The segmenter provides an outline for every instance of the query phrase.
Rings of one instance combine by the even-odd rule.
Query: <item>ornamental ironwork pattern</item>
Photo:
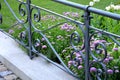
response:
[[[81,22],[72,18],[57,13],[41,7],[31,4],[31,0],[26,0],[26,2],[20,1],[22,0],[17,0],[17,2],[19,2],[18,11],[20,15],[19,17],[17,16],[11,7],[7,0],[4,0],[5,3],[14,17],[17,21],[17,22],[8,29],[17,27],[16,26],[20,29],[18,34],[15,37],[18,42],[28,50],[28,54],[30,58],[31,59],[35,57],[40,56],[70,74],[78,79],[93,80],[100,80],[104,78],[104,80],[107,80],[107,68],[105,62],[105,61],[108,57],[107,45],[108,47],[107,41],[100,39],[104,36],[105,36],[109,38],[115,43],[120,46],[120,45],[119,41],[115,38],[120,38],[120,36],[94,27],[90,25],[90,22],[92,18],[91,13],[97,14],[108,17],[113,19],[120,20],[120,15],[101,10],[87,6],[79,4],[64,0],[53,0],[55,1],[75,8],[80,9],[84,11],[84,15],[82,15],[83,20],[85,21]],[[59,44],[60,43],[55,43],[50,41],[51,36],[49,36],[45,33],[61,26],[61,29],[67,31],[67,32],[71,31],[71,33],[65,38],[64,39],[62,35],[57,36],[57,38],[58,42],[66,39],[67,37],[69,46],[68,48],[71,50],[69,56],[68,55],[69,59],[68,65],[65,64],[65,60],[63,60],[58,52],[54,47],[53,45],[55,44]],[[48,27],[44,29],[42,24],[42,20],[49,19],[53,20],[53,22],[56,18],[53,15],[57,16],[57,20],[58,19],[61,20],[57,24],[51,25]],[[42,17],[43,16],[42,12],[47,12],[45,13],[53,14],[51,15]],[[2,22],[2,17],[0,14],[0,25]],[[10,34],[14,33],[13,31],[9,30]],[[49,48],[48,52],[45,50],[48,46]],[[94,40],[94,37],[98,37],[97,40]],[[55,57],[52,61],[51,57]],[[79,69],[83,70],[80,73],[79,70]],[[47,53],[51,51],[54,53]],[[45,57],[46,54],[50,56]],[[1,3],[0,5],[0,11],[1,9]],[[63,54],[65,51],[67,50],[63,50]],[[96,64],[98,66],[95,68]],[[91,73],[92,71],[96,73]],[[61,48],[63,47],[58,46]],[[65,57],[64,55],[61,56]],[[63,20],[60,19],[65,19]],[[64,45],[64,40],[63,43]],[[45,53],[42,52],[47,52]]]

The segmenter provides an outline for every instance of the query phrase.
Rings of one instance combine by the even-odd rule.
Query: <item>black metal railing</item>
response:
[[[2,15],[0,13],[0,25],[2,22]],[[1,3],[0,5],[0,11],[1,9]]]
[[[107,39],[110,38],[116,45],[120,46],[119,40],[120,36],[116,34],[111,33],[101,29],[91,26],[91,24],[90,23],[92,18],[90,13],[97,14],[103,16],[110,17],[108,18],[114,19],[118,21],[120,20],[120,15],[118,14],[113,13],[94,8],[89,6],[83,5],[65,0],[54,0],[54,1],[79,9],[84,11],[84,13],[82,17],[84,20],[84,22],[80,22],[80,21],[57,13],[41,7],[31,4],[31,0],[26,0],[26,2],[22,2],[21,0],[16,0],[20,3],[19,6],[19,10],[20,16],[18,17],[10,6],[7,0],[4,0],[5,3],[10,10],[14,17],[17,21],[18,22],[13,25],[12,24],[12,28],[15,28],[15,32],[16,30],[15,26],[22,26],[22,29],[18,31],[20,32],[19,34],[18,32],[19,38],[16,34],[17,34],[17,32],[15,33],[15,39],[28,50],[28,55],[29,55],[31,59],[37,56],[41,56],[42,57],[53,64],[72,75],[78,79],[93,80],[107,80],[108,76],[107,69],[107,67],[104,61],[108,58],[108,51],[109,49],[107,48],[108,44],[107,43]],[[68,55],[64,56],[65,54],[60,53],[58,47],[56,50],[54,43],[51,41],[56,39],[50,39],[48,35],[50,30],[54,30],[55,31],[51,34],[58,34],[54,29],[65,25],[70,26],[72,26],[68,24],[71,24],[75,26],[76,27],[72,27],[72,31],[69,35],[68,34],[66,39],[61,36],[58,37],[63,39],[61,40],[66,40],[69,45],[70,49],[68,52],[69,53],[69,59],[67,60],[65,60]],[[57,16],[60,20],[53,25],[51,25],[48,27],[44,29],[41,29],[41,23],[43,23],[47,25],[43,25],[45,26],[49,26],[46,23],[47,22],[42,21],[43,16],[42,11],[53,15]],[[54,58],[48,58],[45,56],[45,54],[51,51],[53,52],[48,54],[47,55],[54,57],[53,55],[55,55],[55,60],[51,60]],[[98,37],[98,35],[104,35],[98,38],[95,41],[93,37]],[[49,48],[48,52],[46,52],[48,50],[44,50],[44,48],[48,47],[49,45]],[[96,56],[96,54],[102,54],[102,57]],[[2,23],[2,16],[0,16],[0,23]],[[53,16],[49,16],[48,19],[50,18],[50,21],[52,21],[51,17],[54,18]],[[89,71],[91,71],[91,67],[95,73],[94,74]],[[64,63],[67,63],[66,61],[70,61],[68,63],[69,64],[68,66]],[[83,70],[81,71],[78,69],[76,68],[82,68]],[[66,46],[64,44],[64,41],[61,42],[63,42],[62,46]],[[69,31],[66,33],[67,32],[63,32],[67,34],[69,33]],[[22,19],[18,18],[21,16],[22,16]],[[94,66],[94,65],[98,67],[96,69]],[[65,58],[63,58],[60,56],[61,55]],[[0,10],[1,8],[1,3],[0,5]],[[61,19],[65,19],[63,20],[61,22]],[[47,45],[46,47],[44,44],[44,43]],[[103,40],[101,40],[101,37],[102,37]],[[57,46],[61,48],[63,47]],[[84,68],[81,67],[84,66]],[[45,53],[43,54],[44,51]],[[55,61],[58,60],[57,62]],[[83,60],[82,62],[80,61]],[[37,24],[37,28],[36,26]]]

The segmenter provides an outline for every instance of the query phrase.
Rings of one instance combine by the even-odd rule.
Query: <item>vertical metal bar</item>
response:
[[[0,13],[0,24],[2,24],[2,15]],[[1,11],[1,7],[2,7],[0,2],[0,9]]]
[[[1,7],[2,7],[0,2],[0,9],[1,11]]]
[[[33,58],[32,55],[32,37],[31,32],[32,32],[31,28],[32,24],[31,15],[31,10],[30,3],[31,5],[31,0],[27,0],[27,12],[28,24],[28,34],[29,46],[29,55],[31,59]]]
[[[90,80],[89,77],[90,79],[89,74],[90,76],[89,67],[89,53],[90,47],[89,36],[89,32],[90,18],[90,11],[89,13],[86,9],[84,16],[84,18],[85,22],[84,22],[86,27],[85,30],[85,53],[86,51],[85,58],[85,80]]]

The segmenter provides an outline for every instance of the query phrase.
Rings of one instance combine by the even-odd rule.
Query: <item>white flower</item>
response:
[[[111,9],[110,5],[109,7],[108,5],[105,9],[108,11]]]
[[[95,2],[99,2],[101,0],[92,0]]]
[[[120,10],[120,5],[117,5],[115,6],[114,7],[115,10]]]
[[[120,5],[116,5],[112,4],[111,5],[106,7],[105,9],[109,11],[110,9],[119,10],[120,10]]]
[[[89,5],[92,6],[94,5],[94,2],[90,1]]]
[[[109,6],[114,9],[116,7],[114,6],[116,5],[112,4]]]

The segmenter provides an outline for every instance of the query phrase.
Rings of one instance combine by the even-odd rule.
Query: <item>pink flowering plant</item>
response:
[[[40,30],[44,35],[46,37],[41,36],[37,31],[36,34],[34,30],[33,29],[32,36],[32,45],[33,51],[37,51],[45,55],[50,59],[57,63],[61,64],[61,63],[58,59],[49,45],[47,41],[47,38],[50,42],[50,43],[59,55],[64,63],[66,64],[66,66],[83,80],[85,79],[84,73],[85,69],[85,54],[86,54],[84,46],[84,35],[79,25],[76,24],[66,20],[60,17],[44,12],[42,13],[41,14],[41,20],[39,23],[33,22],[35,27],[36,28]],[[102,73],[106,72],[107,74],[107,78],[110,80],[116,80],[119,78],[120,74],[120,46],[119,46],[112,40],[107,37],[99,32],[95,32],[96,34],[95,35],[91,37],[90,42],[90,68],[89,70],[93,79],[93,80],[97,80],[96,76],[99,71],[100,74],[100,76],[103,80],[105,77],[106,76]],[[120,22],[118,21],[113,21],[112,19],[100,16],[94,15],[93,14],[94,21],[93,19],[91,25],[93,25],[98,28],[117,34],[120,34],[119,28],[120,24]],[[27,35],[28,31],[25,29],[28,27],[23,27],[23,25],[18,25],[20,26],[16,26],[8,30],[8,33],[15,36],[15,38],[19,38],[20,41],[22,38],[22,41],[24,44],[25,42],[27,47],[28,45],[28,39]],[[62,14],[67,17],[70,17],[76,20],[81,20],[82,22],[81,15],[81,14],[77,12],[63,12]],[[105,51],[102,45],[101,44],[105,45],[105,46],[107,50],[107,55],[105,52]],[[105,72],[105,68],[100,64],[102,61],[106,68],[106,70]],[[96,3],[97,3],[101,0],[91,0],[93,1]],[[90,34],[91,36],[94,31],[92,30],[90,30],[91,34]],[[80,35],[76,35],[77,32]],[[115,39],[119,41],[120,39]],[[84,29],[84,26],[81,27]],[[106,57],[105,58],[105,53],[106,55]],[[93,4],[91,3],[90,3],[91,5]],[[71,37],[72,34],[72,39]]]
[[[84,44],[84,35],[82,31],[80,30],[79,26],[66,20],[56,16],[50,14],[46,14],[41,17],[41,22],[36,24],[36,28],[40,29],[46,37],[50,42],[51,44],[55,49],[63,61],[71,71],[72,71],[82,79],[85,79],[84,75],[85,67],[84,63],[85,61],[84,56],[86,52],[85,53]],[[109,80],[113,80],[118,78],[120,75],[119,76],[120,70],[120,61],[119,63],[120,57],[120,47],[111,40],[102,34],[98,32],[96,32],[98,33],[91,37],[90,45],[90,49],[92,53],[92,55],[90,55],[90,63],[91,61],[90,68],[91,77],[96,78],[96,75],[99,71],[101,71],[105,72],[105,70],[98,62],[97,64],[97,59],[94,58],[97,58],[99,60],[103,59],[103,64],[107,66],[106,67],[107,78],[109,78]],[[61,63],[56,56],[53,51],[48,44],[45,38],[38,33],[32,32],[32,43],[35,50],[45,55],[50,59],[57,63],[61,64]],[[15,27],[14,28],[9,30],[9,33],[20,39],[22,38],[23,40],[23,42],[27,43],[28,39],[27,41],[27,31],[23,31],[26,29],[23,27],[22,28],[20,24],[19,26]],[[80,15],[79,13],[69,12],[65,12],[62,14],[69,17],[70,16],[76,19],[79,19]],[[105,22],[97,22],[96,20],[97,23],[101,23],[100,26],[104,28],[102,28],[102,29],[106,30],[106,25],[107,26],[111,24],[112,23],[105,24]],[[105,53],[103,48],[100,44],[99,46],[98,44],[101,43],[105,45],[107,49],[107,54],[105,58],[104,60]],[[105,76],[102,72],[100,78],[104,79]],[[60,22],[64,22],[63,23],[56,26],[53,26]],[[94,23],[97,28],[98,26],[93,20],[93,25]],[[118,26],[120,25],[116,23],[115,23],[112,24]],[[15,29],[18,29],[19,31],[20,32],[16,31],[15,33]],[[79,35],[74,34],[76,31]],[[91,34],[95,32],[91,30]],[[74,46],[77,50],[77,51],[72,47]],[[71,40],[70,38],[73,33],[73,35]],[[116,33],[118,34],[119,32],[117,31]],[[80,36],[80,40],[79,38],[78,36]],[[104,19],[102,20],[104,21]],[[84,27],[83,25],[82,27]],[[104,25],[105,27],[103,27]],[[27,45],[29,44],[25,44]],[[98,79],[94,79],[96,80]],[[99,20],[99,17],[98,18]],[[97,47],[96,46],[97,44]],[[94,57],[93,56],[94,54]]]

